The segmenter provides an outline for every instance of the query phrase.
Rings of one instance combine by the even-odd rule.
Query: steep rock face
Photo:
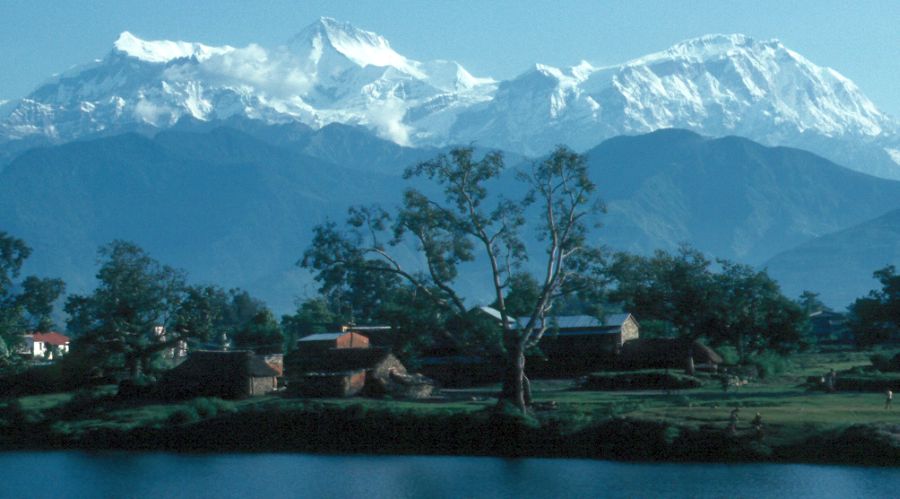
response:
[[[539,64],[512,80],[500,82],[473,76],[455,61],[418,62],[398,54],[384,37],[328,18],[319,19],[280,47],[213,47],[198,43],[142,40],[125,31],[105,58],[59,75],[22,99],[0,105],[0,142],[39,138],[56,143],[117,130],[146,127],[152,130],[171,127],[185,117],[212,122],[238,116],[273,124],[299,122],[318,129],[332,123],[367,127],[381,137],[405,146],[441,146],[472,143],[530,155],[541,155],[560,142],[582,151],[616,135],[644,133],[672,126],[713,136],[736,134],[770,145],[789,145],[809,149],[856,170],[891,178],[900,178],[900,142],[897,123],[883,113],[850,81],[833,69],[817,66],[776,40],[756,40],[743,35],[710,35],[678,43],[669,49],[614,66],[595,67],[585,62],[568,69]],[[26,148],[18,143],[0,149],[0,160]]]

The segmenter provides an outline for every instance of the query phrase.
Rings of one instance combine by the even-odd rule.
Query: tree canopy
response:
[[[659,250],[649,257],[620,253],[614,256],[608,270],[616,285],[609,296],[645,321],[661,321],[669,325],[677,336],[691,340],[704,338],[715,344],[729,344],[737,349],[742,358],[751,353],[773,349],[782,352],[801,346],[808,327],[806,315],[800,306],[782,295],[777,283],[764,272],[725,260],[718,260],[719,271],[713,271],[711,262],[700,251],[684,245],[675,254]]]
[[[529,396],[527,378],[524,373],[524,352],[538,343],[548,326],[543,319],[552,309],[558,297],[594,286],[601,262],[599,249],[589,244],[587,236],[595,215],[604,209],[595,195],[595,185],[590,181],[583,157],[561,146],[546,158],[515,174],[526,192],[520,198],[506,198],[502,182],[510,180],[501,152],[489,152],[478,159],[473,148],[458,148],[407,169],[404,176],[429,181],[437,196],[409,187],[404,193],[401,206],[391,213],[378,206],[352,207],[345,227],[330,222],[316,227],[313,241],[300,263],[315,271],[324,296],[356,296],[370,294],[364,301],[388,312],[401,303],[386,297],[406,294],[409,300],[429,303],[421,320],[452,341],[460,341],[456,332],[478,330],[458,286],[459,265],[484,262],[486,280],[501,315],[499,345],[508,363],[502,399],[511,401],[524,410]],[[512,283],[530,257],[540,269],[536,294],[510,294]],[[526,210],[533,206],[535,215],[531,238],[523,236]],[[412,247],[422,266],[411,266],[398,256]],[[528,242],[539,242],[542,250],[528,254]],[[512,311],[527,318],[524,324],[514,324]],[[507,298],[513,298],[513,310],[507,307]]]
[[[871,291],[868,296],[857,299],[850,307],[850,316],[848,324],[858,344],[868,346],[900,338],[900,277],[897,273],[895,267],[891,265],[874,272],[873,276],[881,283],[881,289]]]
[[[0,231],[0,367],[5,367],[15,362],[16,358],[13,354],[23,340],[23,335],[29,332],[41,331],[46,332],[54,327],[52,316],[55,302],[66,289],[62,280],[29,276],[21,281],[17,281],[23,264],[31,254],[31,250],[24,241]]]

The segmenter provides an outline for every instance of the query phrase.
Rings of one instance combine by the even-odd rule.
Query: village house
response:
[[[342,349],[351,348],[367,348],[371,345],[367,336],[354,332],[343,331],[339,332],[321,333],[306,336],[299,339],[296,346],[298,350],[309,353],[318,352],[324,352],[334,348]]]
[[[423,378],[408,374],[402,363],[387,348],[371,348],[367,337],[355,332],[343,331],[339,333],[316,334],[302,338],[297,342],[297,350],[287,355],[284,360],[286,380],[289,392],[303,396],[316,396],[347,397],[362,394],[373,396],[389,394],[406,397],[422,397],[430,395],[433,384]]]
[[[609,315],[602,319],[587,315],[552,316],[545,319],[547,330],[538,345],[540,351],[529,363],[530,371],[536,375],[555,376],[568,376],[580,374],[612,365],[623,346],[628,342],[639,338],[639,324],[632,314],[627,313]],[[480,311],[500,321],[500,313],[491,307],[479,307]],[[528,318],[521,317],[509,319],[515,322],[515,327],[523,327],[528,323]]]
[[[19,351],[23,355],[36,359],[46,359],[50,360],[54,359],[54,355],[64,356],[69,350],[70,338],[57,332],[50,332],[44,333],[36,332],[24,336],[24,341]]]
[[[394,341],[393,328],[388,325],[366,325],[346,324],[341,326],[341,332],[352,332],[360,334],[368,338],[371,346],[382,347],[391,347]]]
[[[249,351],[210,351],[198,350],[190,353],[185,361],[165,374],[160,382],[160,392],[163,397],[177,399],[204,396],[234,399],[260,395],[272,392],[278,388],[278,378],[281,374],[277,368],[269,363],[277,365],[279,359],[255,354]]]
[[[693,358],[695,369],[716,371],[723,360],[719,354],[699,341],[692,341],[674,338],[650,338],[631,341],[624,345],[616,364],[618,368],[629,369],[660,369],[665,368],[688,369],[689,358]]]
[[[166,349],[164,356],[170,359],[178,360],[187,356],[188,350],[187,342],[183,340],[179,340],[170,348]],[[166,330],[164,326],[154,326],[153,330],[155,338],[161,343],[168,341]]]
[[[586,315],[559,316],[547,318],[548,329],[538,346],[543,357],[532,363],[534,374],[543,375],[576,375],[611,366],[627,342],[636,340],[639,336],[639,325],[630,313],[608,315],[602,320]],[[524,319],[519,319],[519,323],[524,325]]]
[[[847,315],[829,310],[821,310],[810,313],[809,317],[811,328],[811,336],[819,343],[852,343],[853,337],[847,325]]]

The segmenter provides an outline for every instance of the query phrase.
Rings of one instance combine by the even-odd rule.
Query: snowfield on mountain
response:
[[[900,138],[898,123],[877,108],[854,83],[831,68],[818,66],[776,40],[758,40],[742,35],[709,35],[678,43],[669,49],[614,66],[596,67],[587,62],[566,69],[540,64],[511,80],[498,82],[488,77],[475,77],[457,62],[439,60],[420,63],[396,52],[384,37],[329,18],[319,19],[278,48],[215,46],[178,41],[146,41],[124,31],[106,57],[57,76],[23,98],[0,107],[0,142],[36,138],[55,143],[137,127],[168,128],[184,117],[212,121],[237,116],[273,123],[300,122],[316,128],[335,123],[365,126],[381,137],[406,146],[440,146],[472,143],[537,156],[562,143],[582,151],[616,135],[644,133],[666,128],[686,128],[709,136],[740,135],[770,145],[788,145],[809,149],[856,170],[889,178],[900,178]]]

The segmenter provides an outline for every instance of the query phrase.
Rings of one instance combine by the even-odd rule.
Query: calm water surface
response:
[[[804,465],[726,464],[641,464],[590,460],[396,456],[391,457],[285,454],[198,455],[110,452],[0,452],[0,497],[95,498],[144,497],[163,498],[192,497],[226,498],[231,497],[391,498],[568,497],[762,497],[819,498],[828,497],[855,498],[900,497],[900,469]]]

